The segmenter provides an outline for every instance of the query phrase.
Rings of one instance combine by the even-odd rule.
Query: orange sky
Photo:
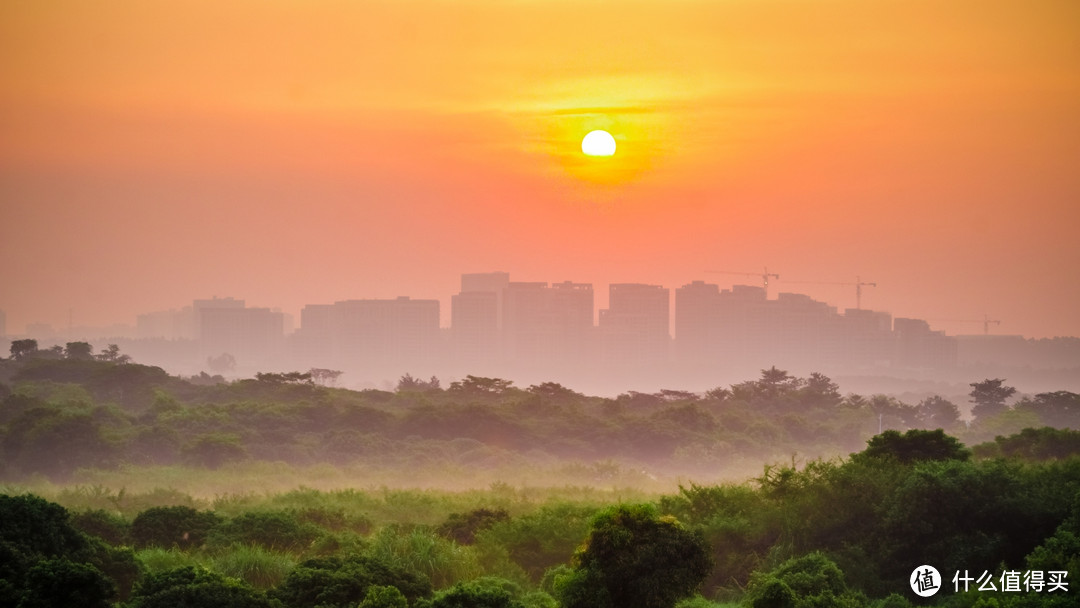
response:
[[[778,290],[802,291],[841,307],[854,306],[854,289],[783,282],[876,280],[864,293],[863,306],[921,318],[951,333],[978,333],[982,326],[946,320],[1001,318],[1000,332],[1033,336],[1080,335],[1080,13],[1076,0],[713,0],[602,1],[598,0],[450,0],[49,1],[0,3],[0,302],[11,334],[34,322],[87,324],[133,323],[136,313],[180,307],[195,298],[230,295],[295,313],[306,303],[403,295],[449,299],[461,272],[505,270],[518,280],[594,282],[603,305],[608,282],[650,282],[674,288],[701,277],[728,286],[740,277],[702,274],[705,269],[756,271],[766,265],[781,275]],[[620,148],[611,160],[581,156],[580,138],[595,127],[610,130]]]

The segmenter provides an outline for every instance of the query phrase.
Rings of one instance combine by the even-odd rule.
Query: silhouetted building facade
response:
[[[873,368],[891,365],[897,353],[890,314],[876,311],[848,309],[841,315],[834,307],[802,294],[780,292],[775,300],[768,300],[763,287],[736,285],[729,290],[701,281],[695,281],[676,290],[675,349],[679,363],[694,369],[736,369],[745,375],[773,365],[790,368],[801,373],[824,369],[841,369]]]
[[[501,335],[499,327],[499,312],[502,293],[487,291],[470,291],[453,295],[451,299],[451,333],[455,355],[461,363],[483,363],[494,362],[500,358],[502,347]]]
[[[214,300],[195,300],[194,307],[200,352],[209,357],[215,357],[226,353],[232,355],[241,367],[276,364],[280,362],[284,354],[284,315],[280,312],[275,312],[268,308],[247,308],[243,301],[230,298]]]
[[[501,330],[502,326],[503,293],[510,283],[510,275],[506,272],[497,271],[485,273],[466,273],[461,276],[461,293],[490,293],[495,295],[496,304],[495,308],[496,320],[496,327]]]
[[[510,284],[508,272],[490,272],[486,273],[468,273],[461,275],[461,293],[451,296],[451,341],[456,363],[462,366],[477,365],[488,365],[501,361],[503,345],[501,329],[504,291]]]
[[[193,307],[188,306],[178,310],[161,311],[141,314],[136,317],[136,337],[144,339],[161,338],[169,340],[175,340],[182,339],[189,340],[197,338],[195,311]]]
[[[844,311],[840,326],[840,343],[841,349],[838,354],[829,358],[852,368],[878,368],[891,365],[894,355],[894,344],[895,340],[892,328],[892,316],[886,312],[849,308]]]
[[[430,363],[440,353],[439,300],[423,300],[400,297],[395,299],[365,299],[340,301],[330,305],[306,305],[301,313],[301,326],[295,337],[298,351],[303,352],[321,367],[365,367],[379,370],[404,371],[409,364]]]
[[[949,369],[956,366],[958,359],[958,341],[953,337],[946,336],[943,331],[933,331],[926,321],[920,319],[898,318],[894,320],[895,349],[894,365],[905,368],[918,369]]]
[[[545,368],[564,368],[578,365],[589,360],[590,346],[593,324],[594,297],[592,285],[568,282],[550,284],[540,282],[510,282],[503,292],[503,333],[504,355],[509,362],[518,365],[536,365]]]
[[[622,283],[609,285],[609,308],[600,311],[599,328],[602,345],[602,362],[616,366],[636,366],[654,364],[668,361],[670,352],[670,291],[662,286],[654,285]]]
[[[696,368],[707,367],[720,359],[724,345],[718,329],[720,306],[720,291],[718,285],[706,283],[699,280],[675,289],[675,358],[680,364]]]

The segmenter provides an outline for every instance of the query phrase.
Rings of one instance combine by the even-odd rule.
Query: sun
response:
[[[616,143],[611,134],[603,130],[595,130],[588,133],[583,139],[581,144],[582,152],[588,156],[614,156],[616,149]]]

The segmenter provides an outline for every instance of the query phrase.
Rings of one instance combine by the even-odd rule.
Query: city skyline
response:
[[[958,320],[929,319],[918,314],[907,317],[893,314],[891,310],[856,305],[856,280],[845,282],[798,281],[785,290],[785,283],[771,277],[765,291],[760,284],[735,281],[729,283],[706,278],[695,278],[682,285],[653,285],[633,280],[597,284],[585,282],[545,280],[518,280],[518,276],[502,271],[461,274],[462,284],[457,293],[426,297],[415,294],[399,294],[391,296],[365,296],[336,298],[328,302],[307,302],[295,310],[288,310],[274,302],[259,302],[228,293],[193,298],[156,310],[136,311],[132,317],[101,325],[79,324],[75,310],[68,310],[68,317],[56,323],[39,320],[25,324],[22,331],[14,331],[6,311],[0,309],[7,336],[56,337],[79,337],[77,333],[90,331],[94,337],[109,337],[108,330],[117,330],[116,337],[132,338],[149,337],[170,337],[169,333],[151,336],[139,336],[140,322],[150,322],[147,318],[161,314],[174,314],[192,309],[192,301],[197,312],[200,304],[265,310],[284,315],[283,335],[299,329],[305,309],[348,302],[405,300],[438,302],[439,328],[452,329],[454,325],[454,302],[468,292],[477,290],[465,288],[465,277],[480,277],[488,275],[515,276],[514,284],[556,286],[560,285],[589,287],[592,298],[592,325],[598,327],[604,323],[604,313],[610,305],[610,288],[623,285],[633,287],[655,287],[664,291],[669,313],[668,336],[676,336],[675,309],[679,290],[705,284],[727,292],[745,290],[763,290],[764,300],[775,302],[782,295],[808,298],[819,304],[827,306],[839,314],[852,313],[856,311],[885,313],[891,318],[912,318],[926,321],[935,330],[951,335],[1009,335],[1032,339],[1060,337],[1078,337],[1069,335],[1045,336],[1028,336],[1008,331],[1008,324],[985,314],[970,319]],[[849,292],[850,306],[816,297],[804,283],[838,286]],[[174,337],[184,334],[197,335],[197,327],[192,325],[185,330],[176,330]],[[498,306],[502,308],[500,287],[491,290],[500,293]],[[962,329],[950,331],[950,327]]]
[[[1080,112],[1080,4],[1067,0],[941,0],[937,1],[641,0],[616,6],[606,1],[385,0],[351,3],[334,0],[101,2],[48,0],[0,5],[0,303],[9,333],[36,322],[90,327],[128,322],[140,311],[163,310],[196,297],[231,294],[298,315],[303,304],[355,298],[439,298],[445,313],[459,272],[503,268],[520,278],[594,284],[598,308],[606,306],[607,284],[685,285],[709,270],[780,274],[779,281],[874,282],[863,290],[863,306],[961,333],[980,333],[983,314],[1001,322],[993,330],[1036,338],[1080,335],[1080,239]],[[853,288],[800,284],[798,291],[841,308],[854,306]],[[618,144],[612,157],[582,154],[582,137],[601,128]],[[752,281],[725,275],[725,285]]]

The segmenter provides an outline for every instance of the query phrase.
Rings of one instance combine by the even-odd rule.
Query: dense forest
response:
[[[800,379],[772,367],[758,378],[698,395],[676,390],[593,398],[551,382],[520,389],[505,379],[470,377],[443,387],[438,379],[402,377],[396,391],[334,389],[332,370],[263,374],[236,382],[206,375],[184,379],[129,361],[113,347],[96,354],[86,342],[43,351],[19,340],[0,369],[0,606],[166,606],[632,608],[899,606],[1076,606],[1072,577],[1080,568],[1080,431],[1080,396],[1065,391],[1020,397],[1000,378],[972,382],[970,420],[962,419],[958,405],[936,396],[911,405],[886,396],[843,395],[837,385],[819,373]],[[924,563],[941,571],[940,592],[924,600],[911,591],[913,571]],[[245,474],[284,479],[291,487],[238,482]]]

